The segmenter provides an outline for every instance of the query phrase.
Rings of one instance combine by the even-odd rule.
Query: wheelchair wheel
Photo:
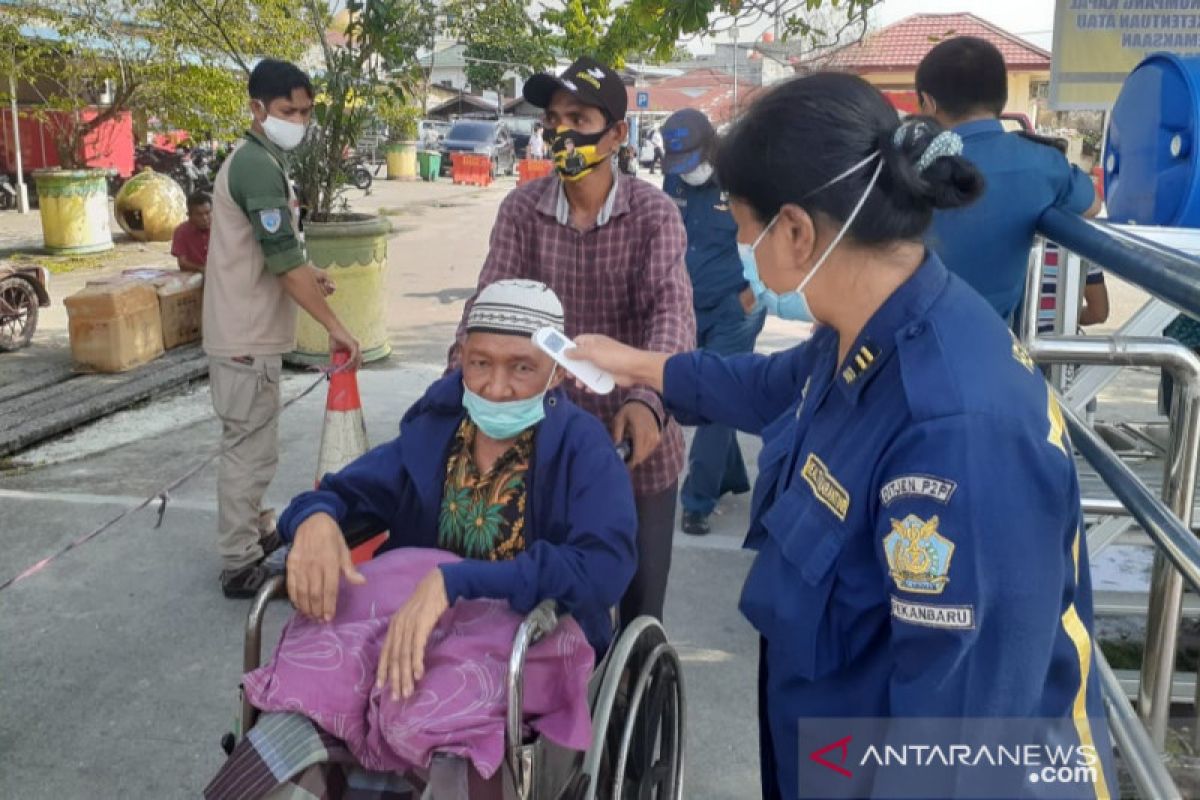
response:
[[[684,758],[685,703],[680,663],[660,624],[652,618],[642,617],[634,621],[621,635],[609,656],[602,685],[593,705],[593,742],[582,765],[583,781],[573,784],[574,793],[566,795],[583,800],[624,800],[681,800]]]

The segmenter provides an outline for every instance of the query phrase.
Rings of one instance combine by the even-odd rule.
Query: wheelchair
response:
[[[559,620],[554,601],[546,600],[527,615],[516,631],[508,667],[508,705],[506,718],[504,776],[505,800],[682,800],[686,708],[681,664],[660,623],[649,615],[636,618],[614,640],[589,681],[589,701],[593,731],[592,742],[585,754],[567,750],[529,732],[522,717],[525,658],[530,648],[555,628]],[[246,622],[242,673],[258,668],[262,660],[262,623],[270,602],[287,599],[285,576],[276,574],[265,583],[251,605]],[[239,730],[225,735],[221,745],[230,754],[237,741],[254,725],[259,712],[246,701],[239,686],[240,711]]]

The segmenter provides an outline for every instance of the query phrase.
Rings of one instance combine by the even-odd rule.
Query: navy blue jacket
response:
[[[714,179],[699,187],[690,186],[675,175],[667,175],[664,180],[663,188],[680,209],[687,235],[686,266],[692,283],[694,307],[701,311],[715,308],[731,295],[736,295],[747,286],[737,248],[737,226],[730,212],[727,198]]]
[[[526,550],[510,561],[465,560],[441,567],[450,604],[461,598],[505,598],[517,613],[527,613],[544,599],[555,599],[576,618],[598,656],[604,652],[612,636],[610,609],[618,603],[635,571],[637,518],[629,474],[602,423],[570,402],[562,390],[554,390],[545,397],[546,418],[536,428],[534,454],[526,482]],[[312,514],[326,512],[345,527],[366,522],[391,533],[379,552],[401,547],[437,548],[439,516],[449,449],[464,415],[461,371],[456,371],[434,383],[402,419],[399,437],[371,450],[339,472],[324,476],[317,490],[297,495],[279,519],[278,530],[285,541],[291,542],[299,525]]]
[[[1075,465],[1058,403],[1029,357],[983,300],[932,255],[875,313],[839,364],[837,331],[822,326],[806,344],[770,356],[746,355],[724,358],[704,352],[674,356],[666,366],[664,400],[681,421],[717,421],[764,437],[747,546],[759,550],[744,587],[739,608],[765,639],[763,741],[779,766],[773,779],[785,798],[796,798],[798,774],[824,768],[803,756],[827,741],[798,741],[800,718],[1021,717],[1072,720],[1078,745],[1094,744],[1111,766],[1098,679],[1092,664],[1092,598]]]

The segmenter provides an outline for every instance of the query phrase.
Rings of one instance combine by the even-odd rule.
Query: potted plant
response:
[[[19,5],[20,17],[9,11],[0,12],[0,48],[22,94],[37,100],[23,107],[24,116],[33,119],[53,142],[58,166],[34,171],[46,249],[58,253],[88,253],[112,249],[107,181],[116,166],[127,176],[133,164],[132,105],[148,86],[172,70],[174,61],[168,34],[147,24],[148,2],[133,0],[117,4],[69,0],[36,0]]]
[[[391,92],[399,102],[415,95],[418,50],[428,39],[437,15],[433,0],[349,0],[335,23],[324,0],[304,0],[307,14],[313,20],[321,40],[324,69],[316,77],[315,127],[297,154],[292,171],[304,211],[304,227],[309,259],[316,267],[328,271],[338,290],[329,298],[331,306],[362,345],[364,361],[386,357],[391,351],[384,313],[384,279],[390,223],[378,215],[351,211],[346,197],[347,181],[346,157],[377,113],[377,98]],[[288,360],[303,364],[325,363],[328,358],[328,335],[313,318],[301,311],[297,326],[297,347]]]
[[[410,180],[417,178],[418,131],[422,110],[420,106],[404,100],[389,91],[380,100],[378,109],[380,119],[388,126],[388,142],[385,149],[387,164],[387,176],[389,180],[401,179]]]

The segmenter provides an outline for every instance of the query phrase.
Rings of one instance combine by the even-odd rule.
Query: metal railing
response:
[[[1200,592],[1200,543],[1190,531],[1200,446],[1200,359],[1189,349],[1165,337],[1087,336],[1043,336],[1037,332],[1037,302],[1026,302],[1020,323],[1021,336],[1032,357],[1041,363],[1156,367],[1167,371],[1175,380],[1161,501],[1067,403],[1062,408],[1073,443],[1113,493],[1124,510],[1137,521],[1156,547],[1148,609],[1147,634],[1138,689],[1138,712],[1145,727],[1138,723],[1128,699],[1097,647],[1095,655],[1113,734],[1130,764],[1130,771],[1143,797],[1157,798],[1180,796],[1162,762],[1168,726],[1177,643],[1183,607],[1183,580]],[[1177,308],[1200,318],[1200,260],[1104,223],[1088,221],[1054,208],[1039,220],[1040,234]],[[1058,324],[1078,319],[1078,275],[1069,275],[1065,258],[1059,261]],[[1027,277],[1026,298],[1041,296],[1042,259],[1039,245]],[[1114,505],[1092,501],[1094,509],[1112,513]]]

